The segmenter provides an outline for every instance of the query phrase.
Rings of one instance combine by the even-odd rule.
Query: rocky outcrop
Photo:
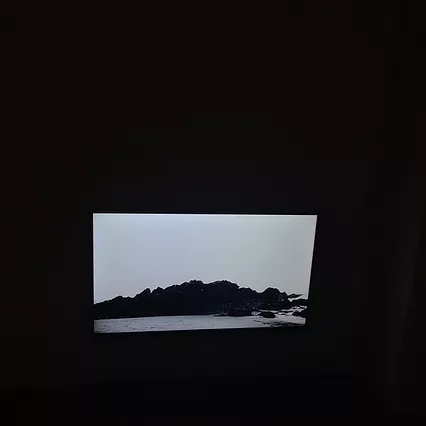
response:
[[[249,288],[241,288],[235,283],[224,280],[207,283],[197,280],[192,280],[165,288],[158,287],[152,291],[148,288],[132,298],[119,296],[113,299],[103,302],[94,305],[94,311],[95,319],[177,315],[218,314],[234,316],[241,316],[252,315],[252,311],[261,310],[266,311],[288,309],[297,301],[290,301],[285,293],[270,287],[261,293]]]
[[[299,299],[298,299],[290,301],[290,305],[293,306],[307,306],[308,304],[308,300],[306,299],[301,298]]]
[[[259,315],[265,318],[275,318],[276,316],[273,312],[267,311],[263,311],[259,313]]]
[[[265,289],[260,295],[261,300],[263,300],[269,303],[276,303],[280,300],[281,296],[281,294],[279,290],[278,289],[269,287],[270,288]]]
[[[292,314],[294,316],[296,316],[306,318],[307,316],[307,309],[305,309],[301,311],[297,311]]]

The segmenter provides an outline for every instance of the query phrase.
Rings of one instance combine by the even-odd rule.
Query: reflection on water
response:
[[[277,313],[275,318],[270,319],[257,316],[237,317],[206,315],[172,316],[165,316],[96,320],[94,322],[94,329],[95,333],[114,333],[133,332],[156,331],[191,330],[214,329],[249,328],[272,327],[279,327],[287,325],[304,325],[306,320],[304,318],[293,316],[290,311],[288,314],[282,313]]]

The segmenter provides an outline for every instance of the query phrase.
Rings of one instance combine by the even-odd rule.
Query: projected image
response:
[[[197,214],[93,214],[94,246],[94,333],[113,333],[242,328],[299,327],[305,324],[309,308],[308,295],[317,216],[313,215],[219,215]]]

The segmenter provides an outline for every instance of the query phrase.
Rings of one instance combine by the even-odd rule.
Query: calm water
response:
[[[249,328],[268,327],[278,327],[283,324],[289,324],[304,325],[306,320],[304,318],[293,316],[290,314],[277,314],[275,318],[269,319],[258,316],[238,317],[234,317],[207,315],[173,316],[163,316],[134,318],[94,320],[94,329],[95,333],[115,333],[132,332],[155,331],[191,330],[214,329]]]

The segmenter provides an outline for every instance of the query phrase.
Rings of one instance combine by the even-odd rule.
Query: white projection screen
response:
[[[308,312],[309,290],[317,216],[313,215],[175,214],[127,214],[98,213],[93,215],[94,301],[94,333],[122,333],[185,330],[297,327],[304,326]]]

